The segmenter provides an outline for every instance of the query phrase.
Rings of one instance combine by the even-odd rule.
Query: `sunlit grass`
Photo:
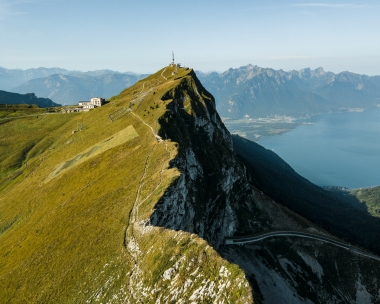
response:
[[[188,72],[181,69],[177,75],[172,75],[173,68],[167,68],[163,74],[168,80],[161,76],[162,70],[112,98],[109,104],[86,113],[59,114],[15,119],[1,125],[0,168],[2,173],[0,178],[0,299],[6,303],[81,303],[98,301],[103,302],[123,302],[129,295],[130,276],[134,264],[132,256],[124,246],[125,233],[130,229],[130,214],[134,204],[139,203],[135,227],[150,217],[158,200],[179,175],[178,169],[169,169],[169,161],[177,155],[177,143],[157,141],[150,128],[130,113],[112,122],[107,115],[128,107],[142,90],[148,94],[131,106],[132,110],[157,132],[160,127],[157,120],[166,112],[166,106],[170,101],[162,101],[161,97],[180,82],[174,78],[186,76]],[[183,255],[189,260],[194,258],[193,266],[188,269],[184,265],[175,284],[180,287],[195,267],[201,267],[202,275],[216,281],[222,264],[234,271],[233,279],[244,281],[244,272],[225,261],[204,241],[194,235],[153,227],[148,231],[134,229],[142,254],[139,260],[143,281],[146,285],[161,287],[145,299],[153,303],[158,296],[168,295],[167,283],[162,277],[165,267],[170,267]],[[86,158],[51,178],[57,168],[130,126],[134,129],[131,136],[108,146],[102,152]],[[250,288],[242,284],[232,291],[250,298]],[[188,291],[189,294],[202,285],[202,279],[194,279],[194,283]],[[136,195],[140,185],[141,189],[138,199]],[[237,296],[232,296],[231,301],[237,300]]]

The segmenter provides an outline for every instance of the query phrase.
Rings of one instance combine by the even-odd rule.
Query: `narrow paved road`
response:
[[[268,232],[253,236],[229,238],[225,238],[225,245],[236,245],[256,242],[272,237],[297,237],[308,238],[317,240],[332,244],[350,251],[356,254],[370,258],[380,261],[380,257],[364,252],[358,249],[347,243],[342,242],[335,239],[320,235],[303,232],[293,231],[276,231],[272,232]]]

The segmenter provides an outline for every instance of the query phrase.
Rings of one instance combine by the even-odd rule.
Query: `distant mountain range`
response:
[[[250,65],[234,69],[230,69],[222,73],[214,72],[210,73],[196,72],[205,87],[214,95],[219,113],[222,117],[235,118],[241,118],[247,115],[251,117],[263,117],[277,115],[285,115],[297,117],[319,113],[333,112],[350,108],[368,108],[380,103],[380,76],[368,76],[345,72],[337,74],[325,71],[321,68],[313,70],[309,68],[290,71],[277,70]],[[107,98],[116,95],[139,80],[147,76],[128,72],[124,73],[108,70],[91,71],[87,72],[73,71],[57,68],[43,68],[24,70],[8,70],[0,67],[0,89],[24,94],[33,92],[38,96],[49,98],[56,102],[64,105],[75,104],[79,101],[86,100],[96,96]]]
[[[66,70],[59,68],[43,68],[43,67],[24,70],[18,69],[8,69],[0,67],[0,90],[10,91],[14,88],[21,85],[26,82],[33,79],[47,77],[53,74],[62,74],[64,75],[70,72]]]
[[[253,117],[263,117],[277,114],[281,115],[300,116],[333,111],[337,111],[343,108],[368,108],[380,103],[380,76],[368,76],[345,72],[337,74],[325,71],[321,68],[313,70],[308,68],[297,71],[293,70],[288,72],[248,65],[235,69],[231,69],[222,73],[213,72],[209,73],[198,72],[198,76],[204,85],[215,97],[219,113],[222,117],[241,118],[246,115]]]
[[[51,107],[60,106],[60,105],[55,103],[51,100],[47,98],[38,98],[34,93],[22,94],[8,92],[0,90],[0,104],[34,104],[40,107]]]
[[[107,98],[114,96],[133,84],[146,75],[141,75],[129,72],[124,73],[108,70],[102,70],[85,72],[75,71],[70,71],[58,68],[43,68],[24,70],[11,70],[0,68],[0,89],[22,94],[34,92],[37,95],[52,99],[53,101],[64,105],[75,104],[82,100],[88,100],[92,97],[97,96]]]
[[[13,91],[19,93],[34,92],[39,96],[45,96],[63,105],[75,104],[81,101],[88,100],[93,97],[98,97],[109,98],[119,93],[126,88],[136,83],[140,78],[141,76],[117,73],[113,73],[111,74],[105,74],[97,76],[91,76],[87,74],[77,75],[76,76],[70,75],[55,74],[44,78],[33,79],[13,89]]]

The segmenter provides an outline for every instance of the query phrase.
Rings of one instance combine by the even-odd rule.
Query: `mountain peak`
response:
[[[318,68],[317,69],[316,67],[315,72],[321,75],[326,73],[323,68],[324,67],[320,67]]]
[[[1,134],[10,134],[12,139],[1,152],[0,166],[6,174],[0,175],[0,252],[4,252],[0,269],[0,297],[7,302],[104,302],[129,303],[146,302],[249,303],[261,301],[277,303],[327,302],[332,298],[342,301],[356,296],[356,289],[368,290],[377,284],[371,271],[378,269],[366,265],[366,257],[353,259],[351,250],[320,242],[328,234],[298,215],[277,203],[254,186],[255,181],[267,184],[272,182],[266,176],[255,173],[254,166],[245,165],[233,149],[231,136],[217,114],[214,98],[204,87],[193,70],[171,65],[141,80],[110,99],[110,103],[86,113],[47,115],[42,119],[29,117],[0,124]],[[319,236],[318,241],[301,237],[310,231]],[[297,231],[296,235],[275,235],[271,232],[284,231]],[[259,161],[267,152],[261,150],[253,160]],[[259,235],[252,244],[252,235]],[[343,281],[340,276],[349,272]],[[346,267],[349,260],[353,267]],[[259,239],[263,235],[270,240]],[[277,184],[283,185],[281,178]]]

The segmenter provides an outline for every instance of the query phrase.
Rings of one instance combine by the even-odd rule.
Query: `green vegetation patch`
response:
[[[8,120],[6,123],[0,124],[0,177],[5,173],[21,167],[25,162],[47,150],[51,145],[55,136],[55,131],[73,119],[76,116],[72,115],[52,114],[51,115],[35,116],[31,116]]]
[[[73,158],[64,162],[57,167],[50,175],[46,181],[47,182],[59,175],[64,173],[69,169],[79,165],[84,162],[95,157],[96,156],[102,153],[119,145],[123,144],[132,139],[138,136],[138,134],[132,125],[118,132],[114,135],[99,143],[87,149]]]
[[[228,129],[232,134],[236,134],[252,141],[256,141],[261,138],[270,136],[274,135],[278,135],[286,132],[297,127],[300,124],[296,122],[277,122],[268,118],[269,119],[252,119],[252,121],[249,119],[238,119],[240,120],[228,119],[224,120],[224,123]]]
[[[241,268],[222,259],[218,253],[203,240],[194,235],[182,231],[178,232],[152,227],[150,231],[142,234],[140,240],[140,248],[144,254],[141,258],[141,271],[144,275],[142,279],[147,286],[153,286],[149,296],[144,299],[146,303],[155,303],[159,300],[165,303],[185,303],[193,301],[197,303],[218,303],[224,301],[228,303],[252,303],[253,301],[250,287]],[[140,298],[145,298],[141,293]]]
[[[370,188],[354,190],[350,193],[353,195],[362,203],[364,203],[368,209],[368,211],[371,215],[376,217],[380,217],[380,186]]]
[[[171,100],[162,100],[162,96],[181,82],[188,72],[179,68],[176,75],[174,67],[167,67],[112,98],[111,103],[85,113],[56,114],[14,119],[0,125],[0,170],[11,171],[15,179],[9,180],[6,175],[0,178],[0,299],[6,303],[134,303],[138,302],[153,303],[160,299],[162,303],[174,303],[181,298],[194,297],[194,302],[207,303],[219,293],[227,303],[251,303],[252,294],[242,270],[224,260],[204,241],[193,235],[150,226],[148,221],[159,199],[180,174],[176,168],[170,168],[169,162],[178,154],[178,144],[167,140],[159,140],[155,135],[160,129],[159,119],[164,115]],[[132,110],[116,120],[111,121],[108,116],[124,108]],[[209,291],[198,297],[197,290],[206,284]],[[130,247],[136,244],[134,251]]]
[[[47,108],[41,108],[38,106],[34,104],[0,104],[0,123],[6,121],[10,119],[28,116],[32,116],[36,117],[43,114],[60,112],[61,108],[57,107]]]

